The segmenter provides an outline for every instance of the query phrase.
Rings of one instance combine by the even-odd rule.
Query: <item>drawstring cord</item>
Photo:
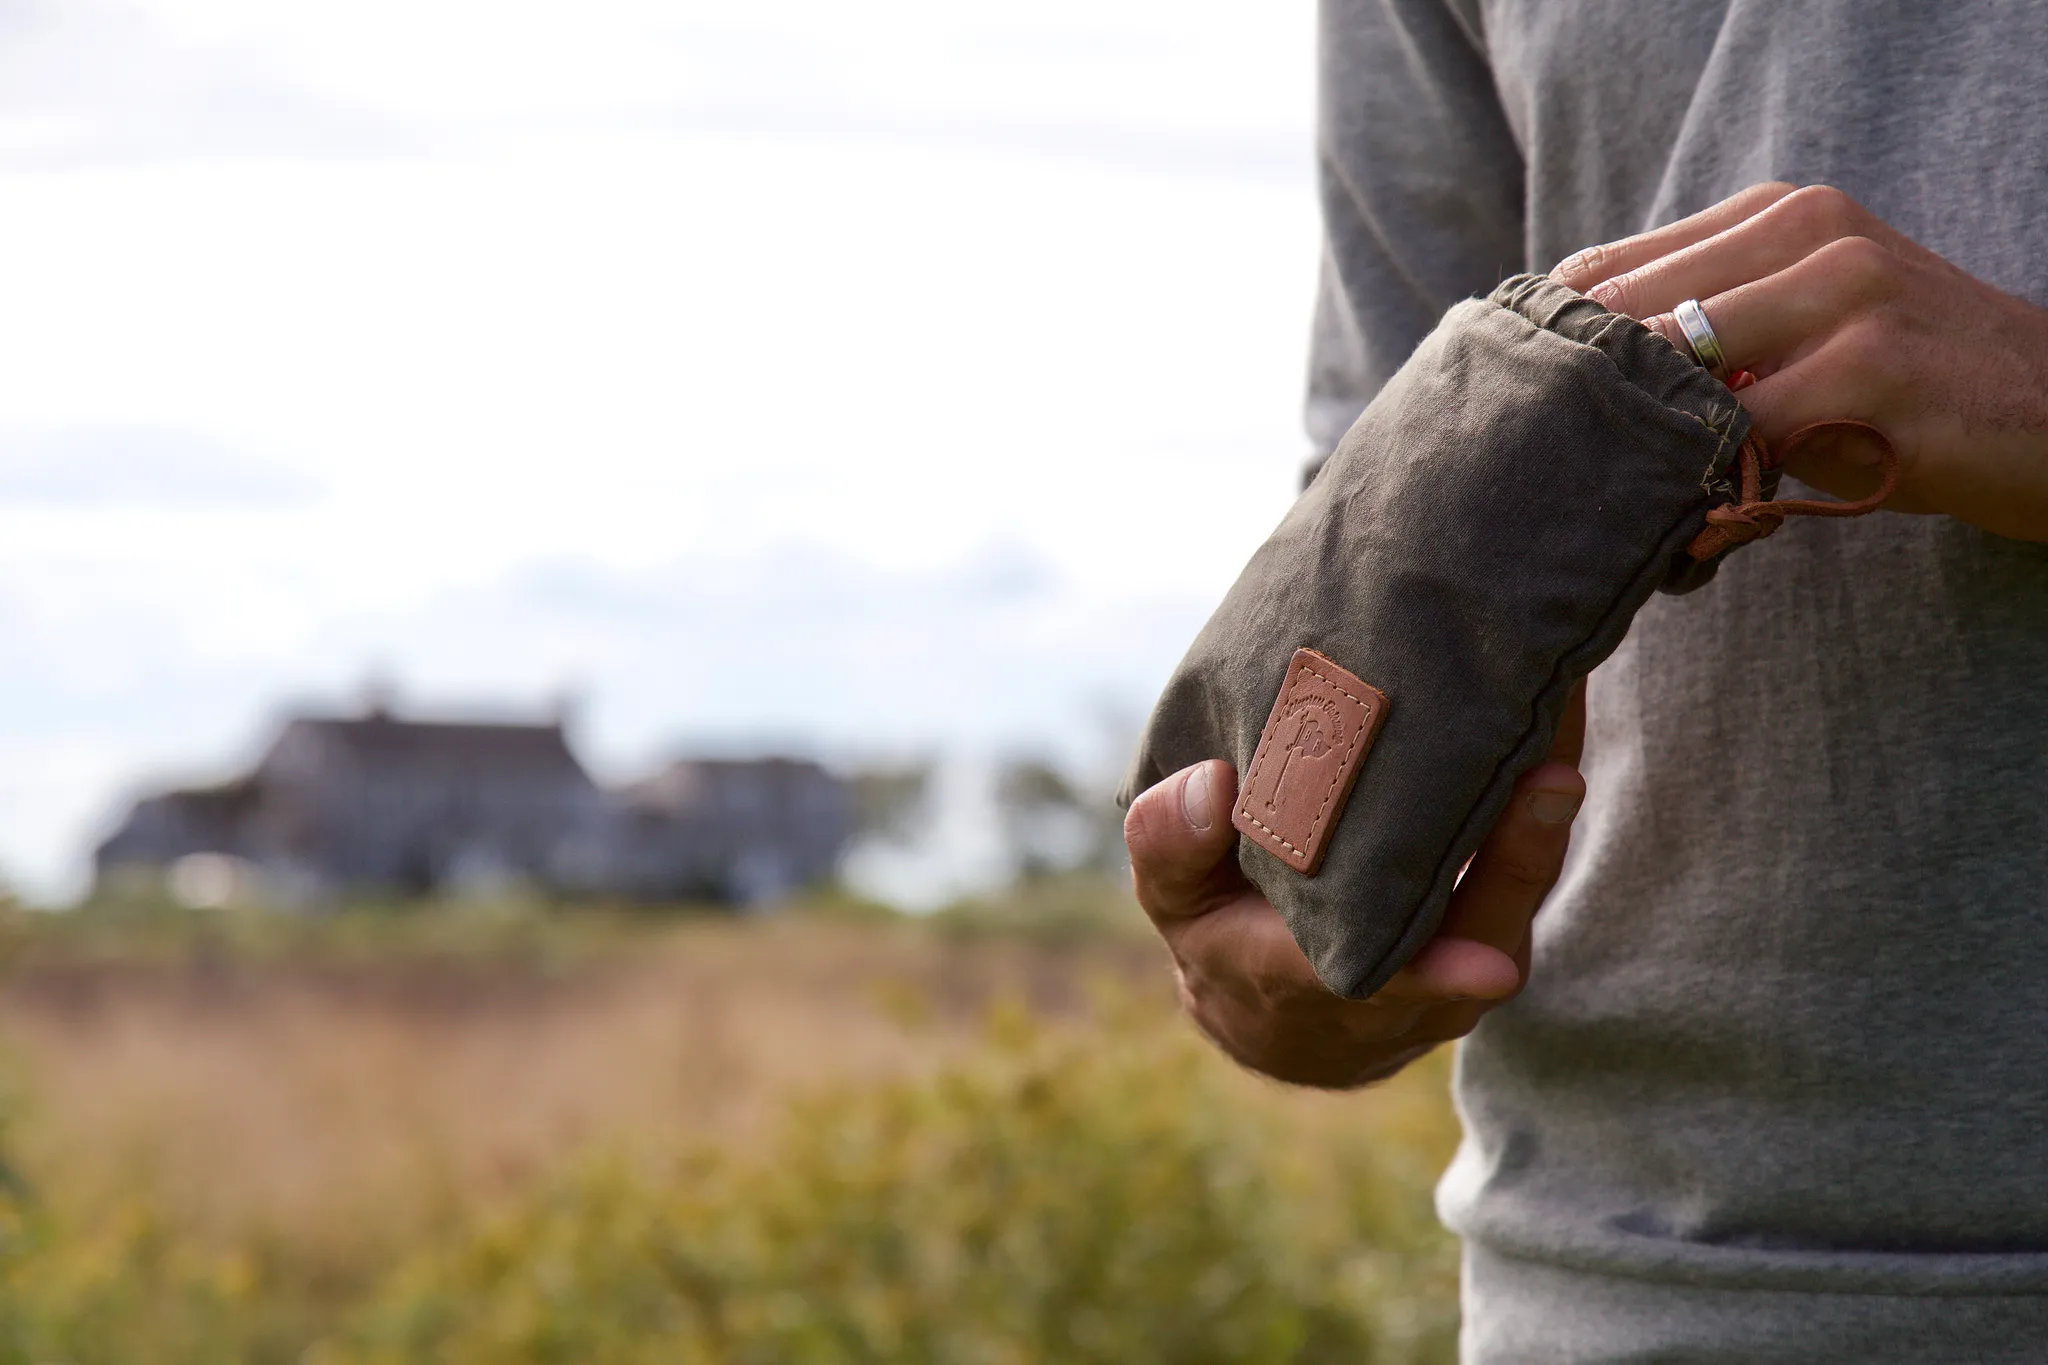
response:
[[[1899,471],[1899,455],[1889,438],[1875,426],[1853,419],[1834,419],[1811,424],[1790,434],[1773,454],[1754,432],[1745,438],[1739,453],[1741,496],[1739,503],[1715,507],[1706,513],[1707,525],[1686,547],[1694,561],[1706,561],[1732,547],[1768,536],[1793,516],[1856,517],[1877,510],[1896,489]],[[1884,472],[1879,487],[1867,497],[1851,502],[1808,499],[1771,500],[1762,493],[1763,472],[1781,467],[1807,440],[1826,432],[1857,431],[1877,443]],[[1738,372],[1730,389],[1746,388],[1746,372]]]

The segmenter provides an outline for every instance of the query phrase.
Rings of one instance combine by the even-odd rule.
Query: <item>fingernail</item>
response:
[[[1192,828],[1198,831],[1207,831],[1213,822],[1213,802],[1209,767],[1205,764],[1196,768],[1183,782],[1181,796],[1184,817]]]
[[[1569,823],[1579,809],[1581,798],[1571,793],[1550,791],[1536,791],[1528,799],[1528,809],[1536,821],[1548,825],[1561,825]]]
[[[1604,282],[1586,291],[1586,297],[1613,312],[1619,290],[1610,282]]]

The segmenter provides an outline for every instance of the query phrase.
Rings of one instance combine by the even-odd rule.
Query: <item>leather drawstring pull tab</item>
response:
[[[1741,501],[1708,510],[1707,524],[1686,548],[1694,561],[1706,561],[1732,547],[1768,536],[1792,516],[1855,517],[1877,510],[1896,490],[1900,457],[1886,434],[1870,424],[1848,418],[1818,422],[1793,432],[1773,455],[1754,432],[1744,440],[1739,453]],[[1763,473],[1779,467],[1809,439],[1824,432],[1857,431],[1877,443],[1884,472],[1878,489],[1853,503],[1811,499],[1773,500],[1763,497]]]

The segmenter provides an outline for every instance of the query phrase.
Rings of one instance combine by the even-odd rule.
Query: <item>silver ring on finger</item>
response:
[[[1673,316],[1684,335],[1696,361],[1718,379],[1725,381],[1728,373],[1725,352],[1698,299],[1688,299],[1679,303],[1673,310]]]

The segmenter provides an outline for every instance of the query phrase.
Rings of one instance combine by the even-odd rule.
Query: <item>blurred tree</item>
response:
[[[995,798],[1004,838],[1020,878],[1031,879],[1080,870],[1113,870],[1122,864],[1121,817],[1107,796],[1091,792],[1046,759],[1026,756],[1007,760],[997,773]]]
[[[891,766],[879,766],[857,770],[847,778],[853,794],[856,837],[899,843],[911,841],[928,814],[933,775],[932,763],[924,761]]]

